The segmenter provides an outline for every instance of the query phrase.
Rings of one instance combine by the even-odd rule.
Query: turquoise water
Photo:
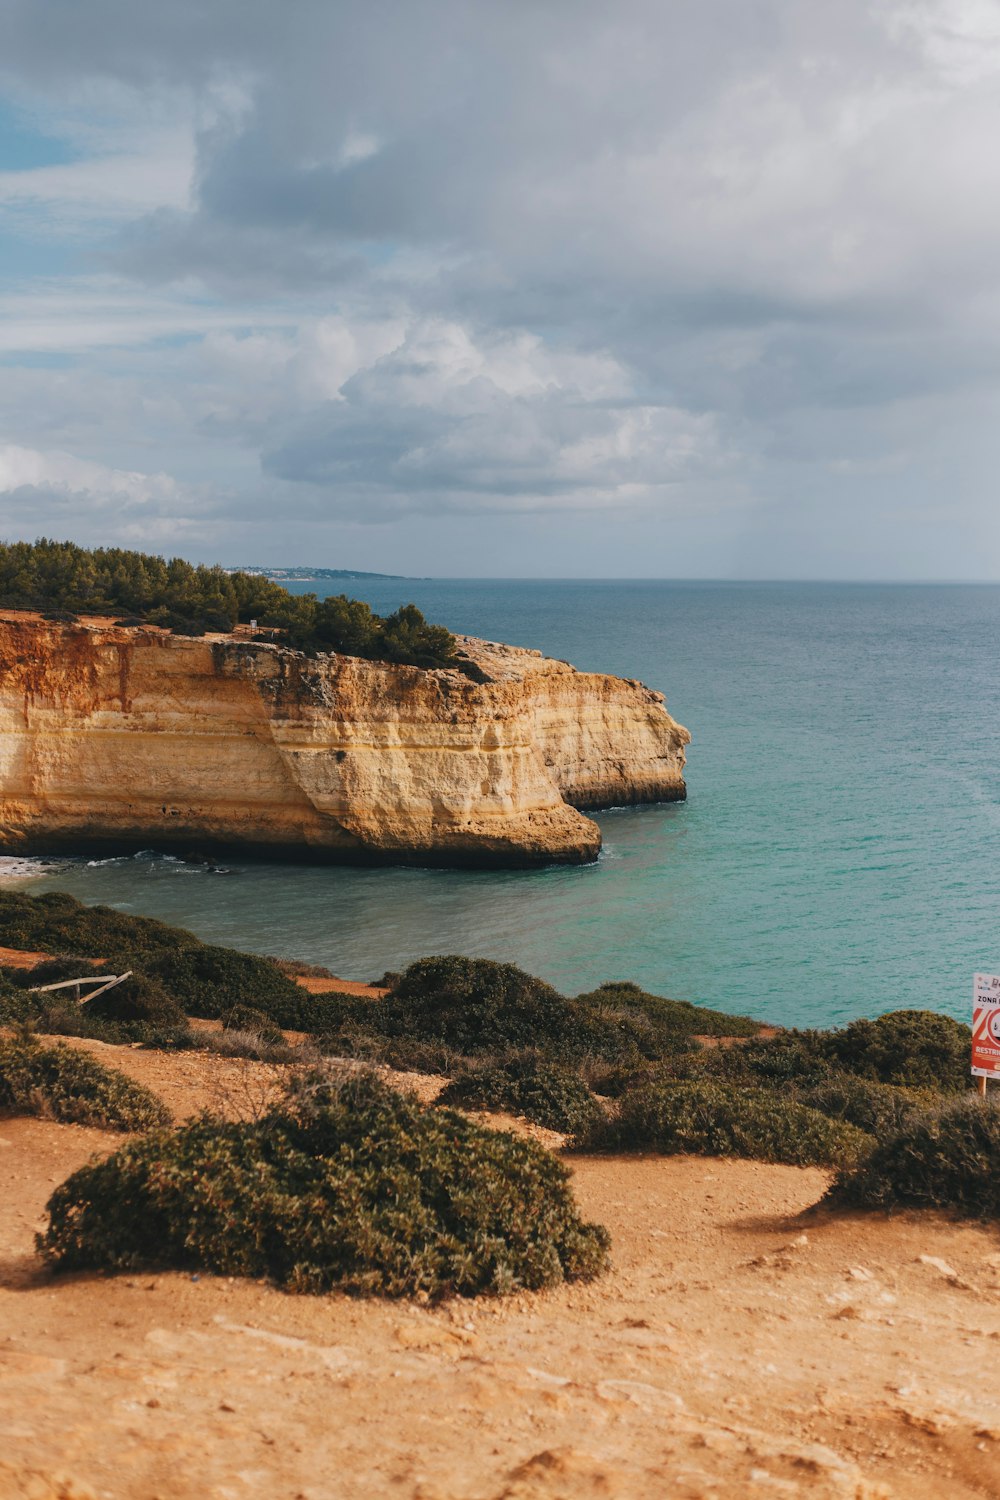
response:
[[[686,804],[601,813],[606,852],[595,867],[502,873],[300,867],[227,861],[229,877],[151,856],[102,863],[66,862],[24,886],[33,891],[54,888],[183,924],[210,940],[325,963],[345,977],[369,979],[424,954],[455,951],[512,960],[572,992],[612,978],[633,978],[655,991],[795,1025],[831,1024],[901,1005],[929,1006],[966,1018],[974,970],[1000,971],[997,859],[1000,818],[1000,587],[425,580],[358,584],[351,589],[382,613],[412,599],[433,619],[471,633],[539,648],[582,667],[638,677],[666,692],[669,711],[692,730]]]

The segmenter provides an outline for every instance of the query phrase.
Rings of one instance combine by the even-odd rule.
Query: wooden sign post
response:
[[[1000,1078],[1000,975],[975,974],[974,978],[971,1073],[978,1078],[979,1095],[986,1096],[988,1078]]]

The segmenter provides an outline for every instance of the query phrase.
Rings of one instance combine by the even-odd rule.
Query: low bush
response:
[[[0,996],[0,1018],[32,1021],[38,1029],[69,1035],[92,1036],[111,1041],[144,1039],[144,1031],[151,1029],[158,1034],[187,1031],[187,1021],[184,1013],[160,982],[140,973],[134,973],[121,982],[81,1003],[72,987],[51,990],[40,988],[72,979],[86,979],[94,974],[95,961],[73,956],[58,956],[26,969],[5,970],[16,992],[21,990],[20,1003],[5,1006]],[[123,1031],[116,1025],[108,1027],[107,1023],[137,1023]]]
[[[971,1095],[939,1104],[935,1109],[910,1116],[894,1134],[881,1141],[865,1159],[841,1170],[826,1198],[836,1205],[886,1210],[899,1206],[942,1209],[973,1218],[1000,1219],[1000,1102]]]
[[[126,979],[83,1003],[80,1008],[88,1019],[95,1018],[106,1021],[143,1023],[162,1030],[186,1029],[187,1021],[184,1011],[158,980],[147,975],[134,973]]]
[[[269,1044],[281,1044],[285,1041],[282,1031],[265,1012],[246,1005],[238,1004],[222,1014],[221,1018],[224,1031],[248,1033]]]
[[[38,1242],[42,1255],[58,1269],[201,1268],[221,1274],[267,1277],[295,1292],[339,1290],[365,1295],[439,1297],[509,1292],[595,1276],[607,1266],[607,1231],[578,1218],[564,1166],[536,1143],[479,1128],[456,1113],[423,1107],[415,1097],[393,1091],[365,1070],[324,1070],[298,1077],[285,1105],[254,1122],[228,1123],[205,1117],[125,1146],[106,1161],[76,1171],[50,1198],[48,1228]]]
[[[610,984],[574,999],[565,998],[551,986],[513,965],[452,955],[419,960],[400,974],[385,974],[381,983],[391,983],[390,994],[381,1000],[364,999],[347,1007],[339,996],[340,1016],[317,1040],[323,1051],[380,1061],[398,1068],[452,1073],[480,1063],[502,1068],[508,1053],[531,1050],[584,1076],[629,1078],[648,1064],[697,1049],[696,1035],[730,1025],[738,1033],[759,1030],[757,1022],[650,995],[631,983]]]
[[[60,891],[34,898],[11,892],[0,892],[0,942],[12,947],[72,955],[70,965],[82,958],[98,959],[110,970],[132,969],[137,977],[158,983],[184,1013],[213,1020],[239,1004],[264,1012],[279,1027],[309,1031],[337,1027],[341,1013],[337,996],[312,996],[269,958],[203,943],[191,933],[148,918],[134,917],[105,906],[88,907]]]
[[[932,1107],[940,1097],[929,1090],[907,1089],[845,1073],[831,1075],[821,1082],[797,1091],[794,1096],[799,1102],[832,1118],[844,1120],[872,1135],[880,1137],[895,1131],[916,1112]]]
[[[831,1064],[857,1075],[900,1086],[931,1089],[941,1092],[957,1092],[969,1088],[970,1028],[944,1015],[924,1010],[900,1010],[886,1013],[873,1020],[857,1019],[841,1030],[822,1033],[824,1051]]]
[[[246,1006],[264,1013],[276,1026],[295,1029],[310,1029],[324,997],[312,997],[266,958],[212,945],[203,944],[177,951],[153,954],[143,962],[144,973],[157,979],[188,1015],[216,1020],[236,1006]]]
[[[714,1081],[706,1073],[704,1065],[706,1053],[696,1046],[657,1060],[642,1059],[621,1063],[606,1063],[592,1057],[585,1058],[580,1067],[580,1075],[594,1094],[607,1098],[618,1099],[628,1092],[647,1086],[674,1086],[680,1083]]]
[[[940,1093],[967,1089],[969,1082],[970,1029],[944,1015],[925,1011],[888,1012],[874,1020],[857,1020],[842,1029],[823,1031],[785,1031],[768,1038],[753,1039],[735,1047],[713,1049],[694,1060],[681,1059],[673,1066],[674,1076],[701,1076],[748,1086],[807,1089],[850,1076],[873,1083]]]
[[[687,1066],[687,1077],[700,1077],[738,1086],[782,1090],[817,1085],[830,1076],[831,1065],[824,1053],[822,1043],[824,1033],[788,1030],[769,1037],[752,1039],[732,1046],[707,1049]],[[675,1073],[680,1073],[680,1067],[674,1066]]]
[[[192,934],[153,919],[130,916],[103,905],[87,906],[64,892],[51,892],[35,897],[12,891],[0,891],[0,942],[13,948],[99,958],[112,965],[119,957],[134,958],[156,952],[167,952],[199,946],[199,940]]]
[[[237,1058],[276,1064],[290,1063],[296,1060],[296,1049],[286,1042],[279,1031],[276,1038],[264,1036],[259,1031],[228,1028],[220,1032],[204,1033],[197,1038],[202,1049],[229,1058]]]
[[[386,999],[367,1003],[368,1026],[388,1036],[407,1037],[443,1044],[457,1053],[470,1056],[522,1047],[542,1047],[547,1043],[566,1044],[573,1040],[573,1011],[569,1002],[549,985],[513,965],[452,955],[422,959],[408,966]]]
[[[694,1082],[677,1084],[648,1084],[625,1093],[612,1113],[599,1118],[576,1139],[578,1148],[585,1151],[644,1151],[738,1157],[797,1165],[829,1165],[855,1160],[871,1143],[871,1138],[850,1124],[832,1119],[793,1100],[762,1090]]]
[[[596,1100],[577,1072],[565,1066],[551,1062],[535,1051],[521,1051],[494,1065],[483,1065],[459,1072],[438,1096],[437,1103],[471,1109],[509,1111],[550,1129],[571,1133],[584,1130],[600,1111]]]
[[[646,1062],[640,1064],[630,1063],[608,1063],[599,1058],[590,1057],[582,1060],[578,1074],[593,1094],[617,1099],[629,1089],[654,1080],[660,1076],[657,1064]]]
[[[622,1029],[634,1031],[639,1048],[645,1056],[662,1056],[685,1048],[695,1036],[723,1036],[756,1037],[762,1025],[753,1019],[651,994],[630,981],[604,983],[595,990],[578,996],[574,1003],[586,1016],[602,1016],[618,1021]]]
[[[78,1003],[73,996],[62,992],[43,994],[14,989],[0,992],[0,1024],[27,1026],[31,1031],[45,1034],[90,1038],[112,1044],[140,1044],[151,1047],[175,1049],[194,1045],[194,1038],[184,1016],[171,1007],[173,1017],[156,1020],[113,1020],[94,1013],[91,1005]]]
[[[163,607],[150,611],[146,619],[148,623],[165,629],[176,635],[198,637],[204,636],[206,628],[202,620],[169,608]],[[228,630],[232,627],[228,624],[224,627]]]
[[[56,955],[27,968],[18,966],[5,969],[4,973],[12,985],[21,989],[34,989],[39,987],[62,983],[67,980],[89,978],[95,971],[97,966],[95,960],[72,955]]]
[[[170,1119],[168,1110],[148,1089],[100,1063],[83,1052],[60,1045],[47,1048],[24,1036],[6,1040],[0,1038],[0,1114],[41,1116],[61,1121],[126,1131],[141,1131],[164,1125]]]
[[[400,1071],[437,1075],[453,1075],[469,1065],[469,1059],[438,1042],[428,1042],[408,1037],[387,1037],[360,1024],[348,1022],[339,1029],[320,1032],[313,1035],[312,1042],[324,1056],[378,1064]]]
[[[636,986],[630,991],[616,985],[614,990],[595,991],[596,998],[585,996],[570,1002],[574,1016],[572,1040],[568,1044],[576,1055],[604,1063],[635,1067],[697,1049],[692,1034],[676,1029],[669,1014],[660,1013],[658,997],[647,996]]]
[[[306,977],[332,979],[337,978],[327,967],[294,959],[287,959],[267,954],[268,961],[272,963],[283,973],[292,977]]]

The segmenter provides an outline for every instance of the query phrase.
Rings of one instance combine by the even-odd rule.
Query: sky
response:
[[[0,538],[56,536],[224,562],[322,565],[421,575],[913,579],[1000,579],[1000,3],[988,0],[434,0],[170,0],[5,0],[0,15]]]

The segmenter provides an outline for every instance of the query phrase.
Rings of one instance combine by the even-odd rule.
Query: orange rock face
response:
[[[5,852],[126,851],[147,846],[185,850],[228,847],[334,860],[514,866],[591,860],[600,852],[600,831],[579,809],[684,798],[684,748],[690,736],[665,713],[662,696],[633,681],[583,672],[530,651],[466,639],[461,644],[492,680],[478,685],[457,671],[432,671],[332,654],[313,659],[273,645],[218,636],[195,639],[95,622],[62,624],[8,611],[0,620],[0,846]]]

